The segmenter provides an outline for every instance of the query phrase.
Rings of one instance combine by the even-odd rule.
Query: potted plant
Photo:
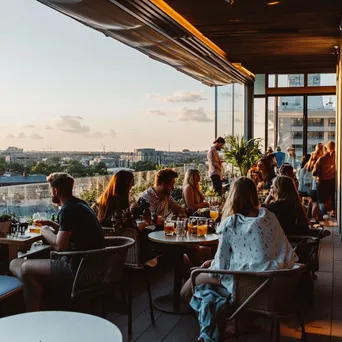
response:
[[[245,141],[244,137],[229,135],[224,137],[226,142],[224,149],[224,159],[226,162],[231,164],[239,169],[241,176],[247,176],[248,171],[257,160],[261,158],[262,154],[261,152],[262,140],[261,138],[255,138]]]
[[[9,233],[10,231],[10,229],[12,221],[12,215],[6,214],[2,214],[4,215],[0,215],[0,233],[4,233],[2,234]]]

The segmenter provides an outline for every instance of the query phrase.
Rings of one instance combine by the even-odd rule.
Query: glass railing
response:
[[[9,213],[13,213],[17,216],[22,217],[31,217],[35,212],[43,213],[50,218],[52,214],[57,214],[58,207],[51,202],[49,184],[47,183],[37,183],[39,184],[20,185],[0,187],[0,214]],[[104,190],[108,184],[112,175],[91,177],[75,178],[74,195],[83,199],[92,205]],[[180,189],[183,183],[185,173],[188,169],[195,168],[199,170],[201,175],[201,180],[202,192],[205,194],[212,193],[211,181],[208,175],[208,167],[204,164],[187,164],[182,167],[175,168],[179,176],[176,181],[175,186],[175,197],[181,197],[181,193]],[[153,185],[155,174],[158,170],[149,171],[135,172],[135,184],[131,191],[131,201],[137,200],[146,189]],[[230,178],[234,171],[231,167],[226,167],[225,176]]]

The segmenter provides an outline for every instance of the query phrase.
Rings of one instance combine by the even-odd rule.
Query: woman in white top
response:
[[[264,208],[260,208],[256,187],[253,181],[246,177],[239,177],[232,185],[226,202],[221,224],[218,229],[219,239],[219,245],[214,260],[207,261],[201,266],[207,268],[251,272],[260,272],[273,269],[277,269],[292,268],[297,258],[282,229],[275,215],[271,212]],[[206,274],[200,274],[196,280],[197,284],[209,283],[224,286],[231,294],[233,287],[233,279],[231,276],[213,277]],[[184,299],[190,300],[192,295],[191,284],[189,279],[184,286],[181,294]]]

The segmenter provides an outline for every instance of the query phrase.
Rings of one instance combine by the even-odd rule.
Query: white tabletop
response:
[[[208,244],[212,243],[218,240],[218,235],[216,234],[208,234],[204,237],[197,237],[196,235],[186,234],[187,235],[183,237],[173,236],[169,236],[165,235],[164,231],[156,231],[158,232],[153,232],[148,235],[148,236],[151,241],[163,244],[181,245],[185,245]]]
[[[58,311],[44,311],[40,312],[26,313],[7,317],[0,319],[0,331],[1,341],[49,342],[92,342],[96,341],[107,342],[118,342],[123,341],[122,335],[119,329],[112,323],[99,317],[81,313]]]

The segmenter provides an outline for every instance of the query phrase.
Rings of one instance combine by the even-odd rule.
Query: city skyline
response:
[[[145,55],[114,40],[34,1],[21,1],[3,3],[0,39],[2,46],[0,69],[1,76],[0,89],[3,96],[0,108],[2,119],[0,130],[0,149],[15,146],[30,150],[83,151],[131,151],[140,147],[148,147],[163,151],[174,150],[204,150],[210,148],[214,135],[214,90],[164,64],[151,60]]]

